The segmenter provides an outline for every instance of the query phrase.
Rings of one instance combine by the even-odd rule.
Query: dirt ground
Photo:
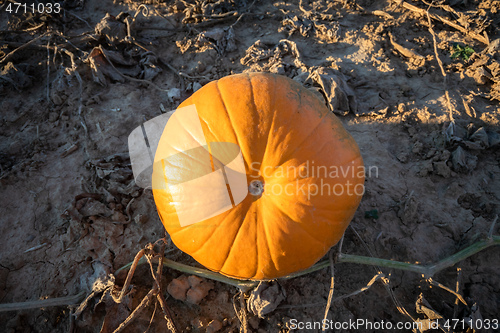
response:
[[[434,263],[486,237],[499,211],[500,193],[500,1],[457,0],[435,1],[432,6],[423,1],[324,0],[282,1],[245,0],[193,1],[59,1],[61,13],[29,13],[9,13],[10,1],[0,1],[0,303],[20,302],[90,293],[94,283],[131,261],[140,249],[165,235],[156,211],[151,192],[135,186],[128,156],[127,138],[131,131],[145,121],[174,108],[200,86],[230,74],[251,71],[268,71],[288,76],[319,92],[359,144],[367,168],[375,167],[367,178],[365,195],[345,237],[342,252],[423,264]],[[432,279],[464,296],[465,306],[454,295],[416,273],[382,268],[387,284],[378,279],[369,289],[354,296],[338,299],[367,285],[379,269],[359,264],[335,264],[335,287],[328,320],[338,323],[359,320],[396,323],[441,316],[445,320],[475,318],[482,322],[500,320],[500,248],[492,246],[435,275]],[[78,317],[71,316],[76,307],[62,306],[0,313],[0,332],[111,332],[128,316],[154,284],[147,265],[141,265],[132,279],[134,291],[122,305],[115,305],[105,293],[97,293]],[[326,268],[298,278],[278,281],[282,299],[270,299],[278,308],[260,318],[248,312],[247,330],[254,332],[318,331],[295,328],[294,323],[318,322],[323,319],[330,285],[330,270]],[[165,292],[166,302],[180,332],[237,332],[242,327],[234,308],[239,309],[238,289],[215,281],[211,290],[197,305],[174,299]],[[167,332],[162,311],[151,304],[124,330],[129,332]],[[165,257],[196,266],[196,262],[170,244]],[[161,281],[165,286],[185,274],[166,268]],[[377,331],[366,327],[346,327],[327,331]],[[450,331],[465,332],[462,322]],[[120,286],[125,277],[121,272],[116,278]],[[499,331],[492,326],[477,332]],[[498,223],[491,230],[499,235]]]

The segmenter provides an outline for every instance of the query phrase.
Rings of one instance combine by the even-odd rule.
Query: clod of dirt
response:
[[[490,147],[492,147],[500,143],[500,135],[496,132],[488,132],[488,143]]]
[[[200,330],[207,326],[208,326],[208,321],[207,319],[202,317],[198,317],[191,320],[190,323],[193,329]]]
[[[479,53],[474,53],[469,60],[469,64],[463,74],[474,79],[478,84],[485,85],[491,82],[491,88],[490,93],[486,96],[493,100],[500,100],[500,39],[492,41],[489,46]]]
[[[180,89],[176,88],[171,88],[167,93],[167,95],[168,99],[172,102],[179,101],[181,98],[181,93]]]
[[[180,277],[172,280],[167,287],[167,290],[171,296],[178,300],[185,301],[192,304],[198,304],[207,296],[209,291],[214,288],[213,283],[204,280],[198,277],[193,275],[188,277],[184,275]]]
[[[464,318],[466,322],[471,324],[471,328],[474,330],[478,330],[479,331],[483,328],[477,323],[481,323],[485,321],[484,320],[477,303],[474,303],[471,308],[470,314],[468,317]]]
[[[213,282],[206,281],[196,276],[192,275],[192,276],[188,277],[188,280],[190,287],[186,294],[186,302],[193,304],[198,304],[207,296],[209,291],[214,288]]]
[[[474,132],[470,138],[471,141],[477,143],[483,148],[487,148],[489,145],[488,135],[484,127],[480,127],[476,132]]]
[[[269,49],[266,45],[259,40],[255,42],[252,46],[247,49],[246,54],[239,62],[243,65],[250,66],[250,71],[266,71],[282,75],[295,76],[298,69],[302,69],[302,71],[307,71],[307,68],[301,60],[299,51],[295,42],[282,38],[273,50]],[[267,63],[260,65],[259,62],[269,59]]]
[[[186,295],[187,291],[190,287],[190,286],[188,282],[187,276],[183,275],[180,277],[172,280],[167,287],[167,292],[174,298],[178,300],[185,301],[186,299]]]
[[[404,225],[408,225],[413,224],[418,222],[418,203],[414,196],[411,193],[406,200],[400,203],[400,207],[398,212],[397,214],[398,216],[401,220]]]
[[[212,45],[216,50],[218,54],[222,56],[227,52],[231,52],[237,50],[235,39],[234,31],[232,27],[226,28],[222,28],[218,27],[208,31],[205,31],[199,34],[196,41],[196,46],[201,47],[204,45]]]
[[[461,147],[459,145],[452,153],[452,157],[453,169],[458,172],[467,172],[476,168],[478,158],[475,156],[467,152]]]
[[[320,90],[324,97],[328,106],[335,114],[346,115],[350,112],[357,113],[357,101],[354,92],[347,84],[343,74],[331,68],[320,67],[312,72],[306,80],[305,83],[311,85],[320,87]]]
[[[285,292],[281,286],[277,282],[273,281],[267,282],[262,280],[257,287],[253,289],[247,302],[248,311],[256,315],[260,318],[264,318],[265,315],[270,313],[274,311],[277,307],[286,297]]]
[[[291,16],[287,15],[282,22],[283,28],[277,31],[288,30],[288,37],[290,37],[296,32],[297,32],[304,37],[308,36],[310,31],[313,29],[313,25],[312,21],[306,18],[303,18],[296,15]]]
[[[438,161],[440,162],[435,162],[433,163],[434,169],[436,173],[437,174],[445,178],[447,178],[451,177],[451,169],[450,169],[445,161]]]

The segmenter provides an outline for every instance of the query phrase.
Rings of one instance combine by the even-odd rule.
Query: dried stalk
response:
[[[467,29],[458,24],[455,23],[447,19],[435,14],[428,14],[432,19],[437,20],[454,28],[460,31],[465,34],[470,36],[475,39],[486,45],[489,45],[489,40],[487,36],[483,36]],[[401,4],[406,9],[425,15],[427,14],[427,11],[403,1]]]

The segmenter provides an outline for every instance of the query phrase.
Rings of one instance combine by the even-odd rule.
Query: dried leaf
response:
[[[276,46],[273,51],[259,40],[254,43],[246,52],[246,55],[240,60],[241,64],[249,66],[252,65],[254,71],[265,71],[282,75],[289,75],[299,69],[306,72],[307,68],[300,59],[300,53],[295,42],[283,39]],[[263,65],[259,65],[260,61],[268,59],[270,60]]]
[[[306,80],[305,84],[309,84],[321,87],[321,91],[325,98],[328,106],[335,114],[346,115],[350,112],[357,113],[357,103],[354,92],[347,84],[343,74],[331,68],[320,67],[312,72]]]
[[[480,127],[470,138],[471,141],[477,143],[483,148],[487,148],[489,145],[489,140],[488,135],[484,127]]]
[[[100,47],[95,47],[88,56],[86,60],[89,64],[91,68],[94,81],[104,86],[107,86],[106,76],[115,81],[124,82],[125,80],[113,67],[108,61],[104,55]]]
[[[432,308],[428,302],[425,299],[422,293],[421,293],[418,298],[416,302],[416,312],[420,314],[423,314],[429,319],[431,320],[440,319],[444,317],[434,310]]]
[[[118,21],[115,17],[107,13],[105,17],[96,25],[95,30],[96,34],[105,36],[111,43],[123,40],[127,35],[127,29],[126,25],[122,22]]]
[[[260,318],[264,318],[265,315],[270,313],[274,311],[280,303],[284,300],[286,296],[284,291],[280,285],[275,281],[261,281],[257,287],[253,289],[248,300],[247,305],[248,311],[256,315]]]

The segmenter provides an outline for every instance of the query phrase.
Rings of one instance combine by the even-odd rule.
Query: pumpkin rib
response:
[[[220,271],[223,271],[226,264],[228,260],[231,256],[231,253],[234,249],[235,240],[237,239],[240,232],[244,223],[247,221],[247,217],[251,215],[250,213],[250,209],[248,209],[243,220],[241,222],[238,228],[238,230],[236,234],[232,243],[233,244],[230,248],[228,252],[228,255],[226,256],[220,269]],[[255,271],[253,275],[254,277],[255,273]],[[252,207],[252,206],[253,205],[249,206]]]
[[[236,139],[237,143],[241,150],[244,162],[248,165],[248,160],[250,160],[249,158],[244,156],[245,153],[240,143],[241,141],[235,128],[233,120],[230,115],[229,110],[223,97],[222,92],[219,86],[221,80],[217,80],[215,83],[215,86],[219,95],[219,97],[222,103],[222,105],[231,125],[232,130],[233,128],[233,133]]]
[[[229,224],[234,223],[235,220],[232,218],[231,214],[224,214],[224,217],[222,218],[222,222],[219,223],[218,228],[223,227],[224,224]],[[198,249],[190,252],[192,256],[194,256],[201,250],[206,246],[208,246],[208,240],[212,238],[214,235],[214,233],[211,233],[208,238],[204,241]],[[240,223],[239,224],[238,229],[235,234],[233,240],[229,243],[233,244],[237,236],[240,231],[243,224],[243,222],[242,222]],[[222,264],[220,269],[218,270],[221,270],[230,253],[232,247],[228,249],[225,261]],[[235,208],[237,207],[233,207],[233,209]]]
[[[267,154],[271,136],[274,132],[275,125],[276,123],[275,121],[277,113],[276,111],[273,112],[273,117],[270,129],[269,129],[263,156],[262,155],[261,164],[261,168],[267,160],[266,155],[267,157]],[[275,110],[276,102],[277,79],[276,76],[273,76],[274,82],[274,89],[272,94],[273,100],[271,110]]]
[[[244,219],[239,221],[240,222],[238,228],[238,229],[234,236],[231,247],[228,250],[227,255],[224,260],[221,266],[220,270],[222,270],[224,266],[229,258],[231,254],[231,252],[234,248],[234,244],[236,239],[237,239],[242,227],[246,220],[246,217],[249,215],[248,212],[250,209],[250,208],[246,211],[245,216],[245,218]]]
[[[289,157],[294,155],[309,138],[318,128],[324,121],[329,114],[329,110],[319,121],[317,125],[312,129],[296,147],[293,151],[289,151],[287,155],[285,155],[285,158],[280,160],[285,161],[278,166],[278,168],[284,164],[284,163],[289,160]],[[299,104],[300,108],[301,104]]]
[[[194,141],[198,143],[199,146],[203,146],[202,142],[201,142],[192,134],[192,130],[190,133],[190,126],[185,126],[185,124],[181,122],[180,125],[191,137]],[[169,146],[171,147],[178,152],[180,152],[177,148],[171,145]],[[185,118],[181,117],[180,116],[180,120],[182,120]],[[198,115],[198,119],[200,118]]]
[[[271,257],[270,263],[272,263],[273,269],[276,273],[278,270],[278,268],[276,264],[275,259],[271,250],[271,247],[268,245],[271,244],[271,243],[269,235],[269,231],[265,222],[260,222],[262,223],[258,223],[258,226],[261,226],[264,232],[263,232],[265,240],[264,243],[266,246],[267,251],[269,256],[270,259]],[[259,209],[259,211],[262,215],[263,210],[264,209]],[[263,218],[262,220],[258,220],[260,221],[264,221]]]
[[[278,112],[273,112],[273,118],[268,133],[267,137],[265,141],[265,146],[263,154],[259,158],[255,160],[261,161],[261,167],[263,166],[266,160],[266,155],[267,153],[271,135],[273,132],[275,124],[276,114]],[[273,92],[271,95],[273,99],[271,105],[271,110],[275,110],[276,100],[276,76],[273,75]],[[254,108],[257,112],[257,106],[254,99],[255,93],[254,94],[255,87],[253,82],[251,76],[247,74],[247,76],[250,82],[252,96],[252,100],[254,105]],[[264,140],[259,143],[263,144]],[[269,86],[270,84],[266,82]]]
[[[207,121],[203,118],[199,116],[199,119],[203,121],[206,126],[208,130],[214,137],[216,141],[214,142],[226,142],[219,139],[216,134],[212,129]],[[209,143],[208,141],[207,144]],[[205,136],[206,138],[206,135]]]
[[[272,198],[271,196],[270,200],[277,209],[292,222],[298,224],[296,225],[301,225],[303,224],[299,221],[294,220],[288,213],[284,211],[280,205],[276,204]],[[304,229],[302,227],[301,230],[309,236],[315,241],[321,244],[325,243],[324,242],[320,240],[319,240]]]
[[[259,207],[256,207],[256,215],[258,215],[255,219],[255,223],[257,226],[255,234],[255,244],[258,244],[259,233],[258,222],[261,216]],[[256,260],[255,269],[252,275],[254,277],[255,277],[257,273],[260,266],[259,255],[259,246],[255,246],[256,251],[255,256],[256,254]]]
[[[269,175],[270,180],[271,179],[273,178],[275,173],[280,172],[280,167],[288,161],[286,161],[276,167],[275,166],[275,170]],[[330,140],[321,146],[321,148],[317,150],[322,150],[324,146],[325,146],[333,142],[334,144],[335,142],[336,141],[332,139]],[[310,177],[305,178],[303,179],[313,178],[311,175]],[[297,180],[297,178],[296,178],[291,181],[292,182]],[[287,182],[287,184],[289,183],[291,182]],[[350,160],[349,163],[351,162]]]

